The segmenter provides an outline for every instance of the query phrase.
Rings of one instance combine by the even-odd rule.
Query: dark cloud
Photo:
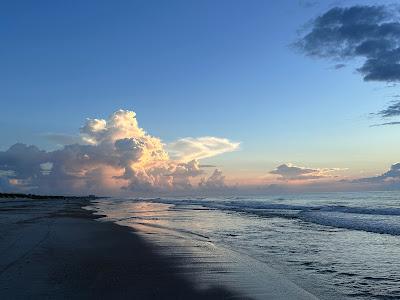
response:
[[[216,166],[217,165],[206,164],[202,164],[198,166],[201,168],[215,168]]]
[[[0,192],[6,193],[15,191],[15,189],[13,187],[10,183],[8,178],[0,176]]]
[[[215,169],[213,173],[211,174],[209,178],[205,179],[204,177],[201,181],[200,180],[199,187],[203,188],[212,189],[217,189],[224,188],[226,187],[225,182],[225,177],[222,172],[218,169]]]
[[[359,183],[365,183],[374,184],[382,186],[393,187],[400,187],[400,163],[396,163],[392,165],[388,171],[379,176],[363,178],[355,180],[352,182]]]
[[[321,168],[323,169],[315,168],[309,168],[296,166],[289,163],[285,164],[279,165],[276,169],[269,172],[270,174],[279,175],[279,180],[308,180],[326,178],[332,177],[330,173],[336,171],[343,170],[338,168]]]
[[[371,125],[371,127],[387,126],[388,125],[400,125],[400,121],[392,121],[394,122],[389,122],[378,124]]]
[[[347,66],[346,65],[346,64],[339,63],[341,64],[336,64],[334,67],[334,69],[339,70],[337,69],[341,69]]]
[[[306,8],[310,8],[315,6],[318,5],[318,1],[314,0],[299,0],[298,2],[299,6]]]
[[[307,55],[314,57],[327,58],[337,61],[345,61],[358,58],[364,59],[364,64],[356,70],[363,75],[364,80],[369,81],[373,81],[396,82],[400,81],[400,24],[398,20],[398,11],[384,6],[354,6],[350,7],[335,7],[313,20],[311,30],[300,39],[295,45],[299,49]]]
[[[40,150],[35,146],[28,146],[24,144],[18,143],[12,146],[6,151],[0,151],[0,170],[12,172],[13,176],[12,177],[19,180],[24,180],[32,177],[36,178],[42,176],[42,169],[41,165],[49,161],[49,156],[47,152]]]
[[[386,108],[378,112],[377,115],[381,116],[383,118],[388,118],[398,116],[400,115],[400,101],[394,101],[393,104],[390,105]]]
[[[314,174],[318,172],[318,170],[316,169],[307,168],[294,166],[290,164],[283,164],[278,166],[275,170],[269,172],[270,174],[279,175],[281,180],[289,180],[304,179],[308,179],[310,178],[309,174]]]

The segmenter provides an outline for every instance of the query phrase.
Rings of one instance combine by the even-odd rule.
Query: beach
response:
[[[129,227],[118,225],[112,222],[98,222],[98,218],[103,217],[83,208],[90,205],[90,200],[83,198],[65,199],[0,199],[0,298],[5,299],[170,299],[242,299],[253,298],[276,299],[313,299],[312,295],[299,288],[273,273],[262,276],[257,272],[259,284],[263,286],[263,294],[243,288],[246,284],[238,285],[236,289],[231,289],[216,279],[206,286],[198,284],[188,274],[193,273],[194,265],[187,259],[186,271],[182,271],[182,258],[179,262],[161,253],[150,243],[137,234]]]
[[[229,291],[219,288],[199,291],[175,271],[173,265],[153,252],[151,246],[145,243],[128,228],[110,223],[98,222],[92,212],[82,209],[90,201],[83,199],[59,200],[2,199],[0,205],[0,299],[7,299],[133,299],[218,299],[235,297]]]
[[[400,171],[398,134],[400,122],[400,0],[319,1],[315,0],[253,1],[175,1],[1,1],[1,46],[0,193],[0,300],[29,299],[150,299],[357,300],[400,299]]]
[[[92,199],[84,197],[50,199],[0,198],[0,299],[283,299],[375,299],[379,297],[396,298],[398,294],[399,269],[398,259],[399,234],[398,219],[400,214],[397,192],[351,193],[296,195],[282,197],[193,199],[130,199],[118,198]]]
[[[355,299],[400,299],[399,285],[400,279],[400,239],[400,199],[399,191],[383,192],[312,193],[308,194],[246,196],[202,198],[192,197],[142,198],[113,198],[94,201],[92,207],[96,212],[107,216],[98,220],[131,227],[135,233],[154,246],[155,250],[174,264],[185,277],[196,283],[196,287],[209,288],[217,283],[222,286],[255,299]]]

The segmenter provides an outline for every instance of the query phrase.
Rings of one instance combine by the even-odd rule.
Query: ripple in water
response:
[[[182,240],[205,239],[216,246],[247,255],[274,268],[294,282],[322,299],[334,299],[347,297],[353,299],[400,299],[400,192],[378,192],[376,193],[336,193],[275,197],[215,199],[168,199],[107,201],[99,204],[100,210],[111,218],[118,216],[128,218],[124,221],[134,227],[139,220],[142,225],[158,226],[182,235]],[[168,234],[158,239],[169,239]],[[131,209],[134,202],[136,209]]]

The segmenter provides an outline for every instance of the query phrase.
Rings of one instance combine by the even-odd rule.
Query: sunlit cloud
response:
[[[179,161],[186,161],[202,159],[222,154],[227,152],[231,152],[239,149],[240,143],[231,141],[225,138],[207,136],[207,137],[194,138],[190,137],[180,139],[174,142],[168,144],[166,147],[172,158]]]
[[[12,187],[30,189],[48,193],[86,193],[90,192],[99,193],[118,193],[122,191],[142,193],[151,192],[170,192],[195,188],[200,180],[202,188],[223,186],[224,178],[220,170],[215,170],[209,178],[202,179],[207,175],[204,168],[212,165],[201,165],[198,160],[238,149],[239,143],[232,143],[228,139],[211,137],[189,138],[182,139],[172,143],[166,148],[164,144],[160,139],[149,134],[138,125],[135,112],[124,110],[117,110],[107,119],[88,119],[80,129],[80,136],[69,140],[74,142],[54,151],[43,151],[34,146],[29,146],[22,144],[15,144],[6,151],[0,152],[0,175],[2,179],[0,188],[8,190]],[[59,143],[67,142],[68,138],[57,135],[49,137]],[[171,159],[169,151],[175,156]]]

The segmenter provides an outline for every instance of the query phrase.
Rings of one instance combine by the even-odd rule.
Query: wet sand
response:
[[[174,267],[191,282],[195,282],[197,288],[207,289],[216,285],[256,300],[272,299],[277,300],[307,300],[318,299],[314,295],[289,279],[286,273],[273,268],[264,261],[261,261],[238,248],[231,247],[225,243],[209,237],[206,230],[200,228],[208,227],[217,229],[231,223],[232,229],[240,232],[238,216],[225,214],[216,210],[194,208],[182,209],[160,203],[115,199],[104,199],[100,201],[94,201],[90,207],[98,213],[108,215],[99,221],[112,221],[118,224],[134,229],[135,233],[151,244],[156,252],[169,261],[174,263]],[[323,293],[321,299],[339,299],[336,297],[329,297]]]
[[[81,208],[90,204],[89,200],[83,199],[60,200],[56,199],[42,200],[20,199],[0,199],[0,299],[204,299],[219,299],[244,298],[243,296],[220,287],[211,288],[200,290],[185,278],[169,260],[157,254],[151,246],[129,228],[108,222],[97,222],[94,213]]]

